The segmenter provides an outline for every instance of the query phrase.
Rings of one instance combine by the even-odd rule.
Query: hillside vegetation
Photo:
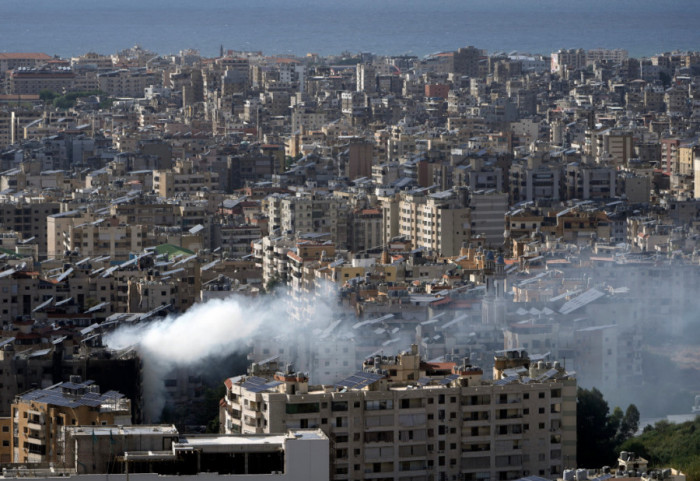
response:
[[[669,467],[679,469],[686,474],[688,481],[700,481],[700,415],[695,420],[679,424],[672,424],[665,420],[657,422],[653,427],[647,426],[641,435],[629,439],[622,444],[620,450],[631,451],[649,460],[651,466],[661,468]]]

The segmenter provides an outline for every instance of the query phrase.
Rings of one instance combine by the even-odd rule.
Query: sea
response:
[[[640,57],[675,50],[700,50],[700,0],[311,0],[0,0],[0,52],[39,52],[66,57],[92,52],[108,54],[136,45],[161,54],[174,54],[185,49],[195,49],[205,56],[217,56],[221,45],[226,50],[261,51],[267,55],[316,53],[322,55],[366,52],[382,55],[426,55],[472,45],[489,52],[548,54],[562,48],[620,48],[628,50],[631,56]]]

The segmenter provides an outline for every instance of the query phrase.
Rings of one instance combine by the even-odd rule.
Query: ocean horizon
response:
[[[74,0],[1,0],[0,5],[0,52],[35,51],[66,57],[80,55],[90,51],[108,54],[137,45],[164,55],[195,48],[204,56],[217,56],[221,45],[227,50],[261,51],[267,55],[282,54],[304,55],[311,52],[323,55],[335,55],[344,52],[370,52],[380,55],[426,55],[472,45],[492,53],[503,51],[548,55],[561,48],[623,48],[636,58],[674,50],[700,50],[700,30],[697,26],[700,4],[697,0],[681,0],[665,3],[648,0],[589,0],[584,2],[567,0],[437,0],[433,2],[414,0],[356,0],[344,3],[316,0],[264,0],[256,3],[237,0],[210,0],[202,3],[191,0],[124,0],[117,2]]]

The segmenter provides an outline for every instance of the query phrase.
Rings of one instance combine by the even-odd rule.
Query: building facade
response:
[[[412,480],[425,479],[508,480],[530,475],[551,476],[562,472],[563,467],[575,465],[576,439],[576,380],[556,363],[533,362],[523,350],[503,351],[496,355],[493,381],[482,381],[482,371],[466,363],[425,363],[420,358],[415,344],[410,350],[396,357],[379,357],[367,360],[363,370],[332,386],[309,386],[307,375],[288,370],[270,375],[252,371],[250,376],[239,376],[226,380],[226,395],[221,404],[220,415],[222,429],[227,433],[263,433],[282,432],[290,428],[318,427],[331,438],[331,476],[337,480],[355,479]]]
[[[11,412],[13,435],[11,446],[14,463],[41,463],[57,461],[63,453],[64,448],[58,441],[63,427],[74,425],[131,425],[131,402],[120,393],[113,391],[100,393],[99,387],[91,381],[82,382],[79,376],[71,376],[71,381],[57,384],[47,388],[34,390],[18,396],[12,406]]]

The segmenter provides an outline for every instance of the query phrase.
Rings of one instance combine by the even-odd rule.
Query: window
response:
[[[295,404],[286,404],[286,414],[301,414],[316,413],[320,411],[319,403],[299,403]]]
[[[365,401],[365,410],[389,410],[393,409],[393,400],[378,400],[374,401]]]
[[[335,401],[331,403],[331,410],[334,411],[347,411],[348,409],[348,402],[346,401]]]

